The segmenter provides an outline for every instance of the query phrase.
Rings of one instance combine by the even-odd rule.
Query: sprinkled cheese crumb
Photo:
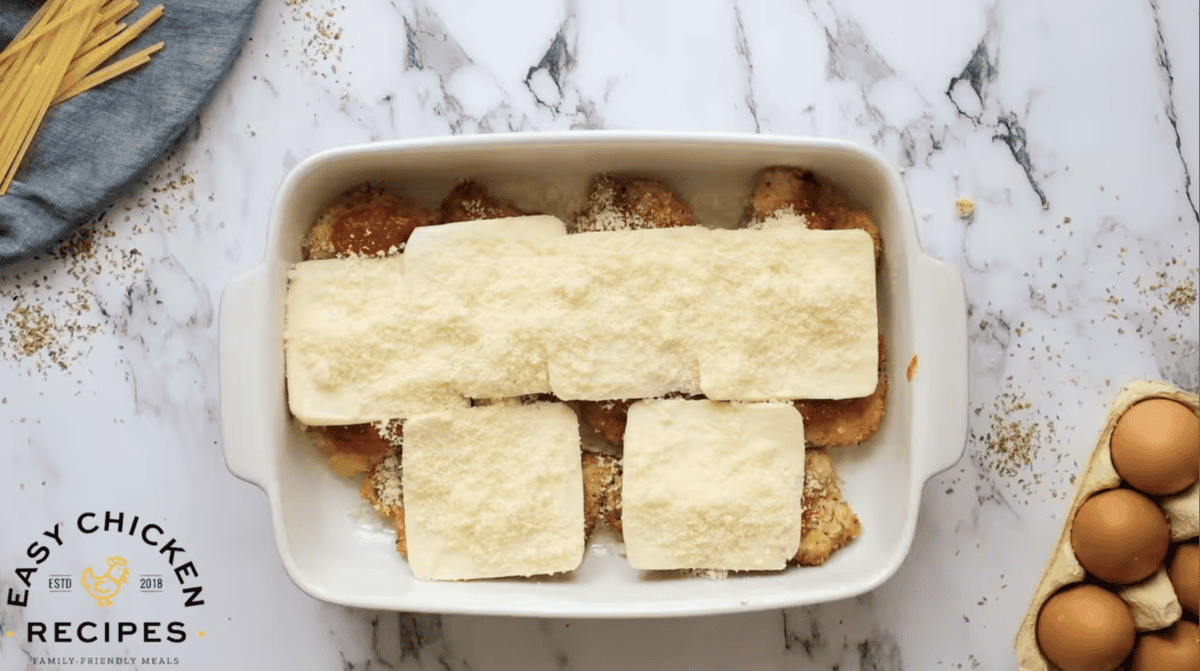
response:
[[[477,407],[420,415],[408,419],[405,427],[404,478],[406,535],[409,562],[415,577],[425,580],[458,580],[552,574],[576,569],[585,550],[581,453],[577,419],[573,411],[559,402],[533,405]]]
[[[803,422],[800,414],[791,404],[769,403],[727,404],[708,401],[657,400],[637,402],[630,407],[625,439],[622,524],[628,559],[635,568],[645,570],[703,569],[728,570],[776,570],[784,568],[801,543],[805,462]],[[701,487],[696,483],[717,483],[721,485]]]
[[[803,228],[809,228],[809,223],[806,217],[802,214],[798,212],[790,205],[776,210],[769,216],[764,219],[753,222],[747,227],[758,230],[765,230],[794,227]]]
[[[624,213],[615,206],[614,192],[611,186],[606,188],[598,188],[594,190],[585,212],[580,214],[573,222],[575,230],[579,232],[629,230],[639,228],[651,228],[650,224],[644,218],[640,219],[635,215]]]
[[[728,578],[729,574],[729,570],[713,569],[689,569],[684,571],[685,574],[694,577],[703,578],[711,580],[724,580]]]
[[[398,447],[402,446],[402,421],[397,419],[383,420],[372,423],[381,438],[388,442],[391,446]]]
[[[398,508],[403,506],[402,469],[399,452],[393,449],[377,468],[375,476],[376,486],[376,496],[380,508]]]
[[[975,202],[968,196],[958,197],[955,203],[955,207],[957,215],[960,219],[967,220],[971,219],[975,212]]]

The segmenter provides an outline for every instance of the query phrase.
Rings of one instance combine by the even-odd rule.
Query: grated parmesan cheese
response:
[[[622,523],[627,556],[633,567],[645,570],[697,569],[714,570],[775,570],[784,568],[800,546],[805,456],[803,419],[791,403],[719,403],[710,401],[646,400],[631,405],[625,438],[622,496]]]
[[[391,450],[388,455],[376,468],[376,497],[381,508],[388,509],[402,508],[404,504],[402,482],[402,466],[400,456],[397,451]]]
[[[526,405],[493,405],[414,416],[406,422],[403,479],[408,560],[416,578],[432,580],[458,580],[548,574],[574,570],[582,559],[585,546],[581,449],[575,412],[559,402]]]
[[[877,384],[877,322],[873,243],[863,230],[811,231],[791,221],[760,230],[712,230],[696,226],[568,235],[554,217],[523,217],[417,229],[402,256],[379,259],[339,259],[298,264],[292,271],[286,335],[289,394],[293,414],[308,424],[368,422],[465,404],[465,398],[498,398],[547,392],[568,401],[655,397],[676,391],[723,400],[763,400],[868,396]]]
[[[448,337],[438,325],[417,315],[412,304],[402,298],[404,288],[404,256],[375,259],[330,259],[298,263],[291,269],[286,309],[287,318],[284,335],[289,407],[300,422],[313,426],[353,424],[408,417],[412,413],[467,406],[467,399],[446,384],[445,363],[438,355],[454,344],[442,344]]]
[[[595,189],[589,199],[587,209],[576,217],[573,222],[573,227],[579,232],[612,231],[652,228],[652,224],[643,216],[639,216],[637,212],[624,212],[616,206],[613,187],[609,184]]]

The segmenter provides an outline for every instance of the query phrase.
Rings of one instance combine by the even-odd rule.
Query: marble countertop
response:
[[[1074,479],[1119,388],[1136,379],[1160,379],[1194,392],[1198,383],[1197,255],[1200,103],[1197,5],[1174,0],[1106,4],[1023,0],[960,3],[669,1],[591,3],[532,0],[523,4],[373,0],[264,0],[245,50],[192,132],[136,190],[52,253],[0,270],[0,590],[0,666],[16,669],[123,663],[130,667],[330,669],[827,669],[872,671],[1014,668],[1013,638],[1074,490]],[[227,471],[222,450],[216,316],[224,287],[263,258],[271,201],[285,174],[300,160],[328,147],[390,139],[574,128],[721,131],[842,138],[875,148],[903,171],[924,248],[960,269],[966,285],[970,366],[969,437],[962,460],[926,483],[913,550],[894,579],[858,598],[783,611],[669,620],[552,620],[375,612],[325,604],[296,589],[279,560],[264,494]],[[55,566],[95,566],[98,575],[116,552],[168,554],[175,571],[162,576],[174,601],[130,618],[137,631],[118,641],[116,622],[105,644],[102,607],[52,589]],[[46,624],[47,642],[27,642],[28,624]],[[18,606],[26,577],[36,585],[26,606]],[[955,212],[961,196],[975,203],[969,218]]]

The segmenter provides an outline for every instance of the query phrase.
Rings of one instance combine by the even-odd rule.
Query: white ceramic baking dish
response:
[[[922,252],[911,208],[898,171],[873,151],[842,141],[736,135],[610,132],[571,132],[477,136],[380,143],[329,150],[301,162],[284,180],[273,208],[265,261],[227,287],[220,313],[221,404],[226,458],[232,472],[266,491],[282,561],[297,586],[318,599],[358,607],[412,611],[540,616],[610,617],[683,616],[788,607],[852,597],[878,586],[894,574],[911,549],[924,481],[960,458],[965,442],[967,406],[966,312],[962,279],[955,269]],[[349,186],[368,179],[388,182],[429,205],[436,205],[458,178],[479,177],[502,193],[543,194],[542,206],[565,205],[596,171],[648,172],[668,179],[707,224],[737,217],[749,193],[752,175],[761,167],[778,164],[805,166],[837,182],[867,208],[882,230],[885,251],[879,286],[880,323],[887,339],[890,387],[885,418],[876,436],[860,446],[832,450],[848,501],[862,520],[863,534],[821,566],[718,578],[647,575],[632,569],[611,542],[593,541],[580,568],[568,577],[447,583],[416,581],[394,546],[394,536],[359,499],[356,483],[339,478],[318,457],[290,418],[285,398],[283,334],[287,269],[300,258],[300,240],[322,205]],[[919,361],[910,381],[905,373],[913,359]]]

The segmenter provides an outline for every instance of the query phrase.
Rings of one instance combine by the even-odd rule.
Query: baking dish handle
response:
[[[928,343],[929,351],[918,351],[913,379],[913,428],[914,452],[923,461],[915,466],[926,479],[956,463],[964,452],[967,433],[968,411],[968,362],[966,320],[966,301],[963,279],[956,268],[930,256],[918,256],[916,286],[925,288],[914,296],[914,325],[917,330],[927,330],[927,336],[917,338],[917,342]]]
[[[267,302],[267,269],[260,267],[232,281],[222,297],[219,320],[219,378],[224,449],[227,466],[234,475],[262,487],[266,468],[266,448],[268,438],[265,423],[269,413],[264,411],[261,393],[270,382],[270,357],[259,351],[263,334],[268,333],[267,316],[263,307]]]

